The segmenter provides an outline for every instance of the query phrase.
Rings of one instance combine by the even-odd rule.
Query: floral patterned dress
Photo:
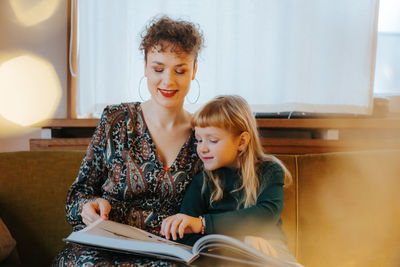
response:
[[[104,110],[82,163],[77,179],[72,185],[68,193],[66,206],[67,220],[72,224],[74,232],[85,227],[80,216],[82,208],[85,203],[98,197],[108,200],[112,207],[108,219],[141,228],[158,235],[162,220],[168,216],[178,213],[186,190],[198,168],[199,159],[196,153],[195,140],[193,132],[188,138],[171,166],[163,166],[144,120],[140,102],[109,106]],[[170,266],[176,263],[167,261],[104,251],[73,244],[67,244],[54,263],[54,266]]]

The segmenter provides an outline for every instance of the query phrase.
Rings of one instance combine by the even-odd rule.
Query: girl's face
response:
[[[195,56],[184,52],[178,53],[170,52],[169,49],[165,49],[165,52],[159,52],[155,48],[147,53],[147,62],[145,66],[145,75],[147,78],[148,84],[148,88],[154,101],[159,104],[168,108],[181,108],[183,105],[185,96],[188,92],[190,85],[190,83],[195,77],[197,66],[195,63]]]
[[[197,152],[201,160],[203,161],[205,169],[212,171],[222,167],[227,167],[234,168],[238,167],[237,165],[238,153],[240,148],[240,144],[241,136],[235,136],[230,132],[220,128],[214,127],[195,127],[195,135],[198,142],[197,148]]]

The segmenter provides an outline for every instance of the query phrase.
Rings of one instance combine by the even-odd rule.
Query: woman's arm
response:
[[[108,107],[103,112],[103,113],[90,143],[86,154],[82,162],[77,178],[70,188],[67,197],[66,206],[67,220],[73,225],[74,230],[78,227],[83,227],[82,215],[82,209],[86,203],[91,203],[101,196],[101,187],[107,176],[107,169],[105,164],[106,132]]]
[[[111,194],[107,194],[107,187],[106,182],[113,174],[108,172],[114,171],[117,166],[110,163],[119,148],[118,143],[123,142],[120,135],[121,127],[125,126],[127,113],[124,105],[116,105],[105,108],[93,136],[87,152],[82,162],[78,177],[71,187],[68,194],[66,207],[67,215],[67,220],[74,226],[74,230],[77,230],[101,217],[105,219],[109,218],[122,223],[133,225],[139,227],[143,227],[141,218],[145,217],[149,215],[149,211],[138,210],[133,202],[124,201],[117,196]],[[134,125],[134,120],[128,121]]]

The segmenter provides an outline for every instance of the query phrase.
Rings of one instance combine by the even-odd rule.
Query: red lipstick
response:
[[[179,91],[175,90],[172,90],[158,89],[162,96],[166,97],[170,98],[168,97],[172,97]]]

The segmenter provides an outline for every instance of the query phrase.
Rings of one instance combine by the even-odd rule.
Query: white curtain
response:
[[[374,85],[374,94],[381,96],[387,96],[400,95],[400,0],[380,0],[379,9],[378,37],[377,46],[376,67]]]
[[[239,94],[248,100],[255,112],[305,112],[367,114],[371,112],[372,104],[377,14],[377,0],[309,0],[305,1],[291,0],[150,0],[146,1],[120,0],[78,0],[79,20],[78,31],[79,41],[77,113],[80,117],[91,116],[98,117],[105,105],[124,102],[139,101],[138,86],[144,70],[144,59],[138,48],[143,27],[154,15],[163,14],[192,21],[199,24],[204,33],[206,46],[200,54],[197,78],[201,86],[201,93],[197,105],[187,105],[191,112],[217,94]],[[193,83],[188,98],[195,99],[198,92],[197,84]],[[144,85],[141,92],[144,98],[149,97]]]

